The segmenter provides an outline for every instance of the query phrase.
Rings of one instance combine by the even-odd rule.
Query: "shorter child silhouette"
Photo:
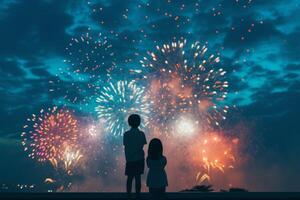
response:
[[[123,142],[125,149],[126,164],[125,175],[127,175],[127,181],[126,188],[128,196],[130,196],[132,188],[132,184],[134,178],[135,180],[135,188],[137,197],[141,196],[140,195],[141,187],[141,176],[144,172],[144,152],[143,147],[146,143],[147,145],[146,138],[144,132],[140,131],[138,127],[140,126],[141,120],[140,116],[136,114],[131,114],[128,119],[128,123],[131,127],[132,128],[124,133]]]
[[[163,156],[163,148],[162,143],[159,139],[155,138],[150,141],[148,150],[147,165],[149,169],[149,171],[147,177],[147,185],[152,198],[155,199],[163,198],[165,193],[166,188],[168,185],[167,175],[164,169],[167,163],[167,160],[165,156]]]

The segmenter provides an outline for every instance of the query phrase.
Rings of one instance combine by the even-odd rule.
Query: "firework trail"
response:
[[[116,135],[120,135],[124,133],[128,126],[127,121],[128,116],[135,113],[140,115],[143,120],[142,125],[146,126],[148,123],[148,118],[150,111],[150,103],[147,98],[145,94],[145,88],[137,86],[136,81],[119,81],[115,82],[111,82],[106,86],[102,90],[96,100],[97,104],[98,104],[95,109],[98,114],[98,118],[104,120],[107,128],[106,129],[107,132]]]
[[[206,56],[207,46],[201,46],[198,42],[192,43],[190,47],[186,44],[186,40],[182,42],[178,41],[170,44],[165,44],[161,47],[157,46],[156,52],[148,52],[148,56],[143,58],[140,62],[145,69],[150,74],[146,77],[150,82],[149,96],[153,104],[153,113],[149,120],[151,125],[158,128],[162,133],[171,133],[170,124],[180,117],[179,114],[186,114],[192,116],[194,122],[194,126],[202,125],[206,125],[210,127],[215,127],[219,126],[221,120],[225,119],[228,107],[223,102],[226,97],[228,84],[225,78],[226,71],[218,66],[220,60],[218,56],[212,55]]]
[[[77,147],[77,142],[78,128],[77,121],[69,110],[63,109],[58,109],[56,106],[47,110],[42,109],[38,115],[32,114],[32,116],[27,119],[28,124],[24,125],[24,130],[21,135],[22,139],[22,144],[25,150],[30,158],[38,160],[40,162],[44,162],[54,160],[59,160],[64,159],[65,149],[69,146]]]
[[[195,161],[200,164],[200,168],[202,169],[197,175],[196,180],[200,183],[205,181],[211,182],[213,177],[211,175],[211,170],[217,170],[225,174],[226,170],[233,169],[236,161],[236,152],[235,152],[238,142],[237,137],[231,140],[221,135],[221,134],[210,133],[202,136],[198,143],[195,146],[196,150],[196,156]]]
[[[74,174],[73,173],[73,170],[77,168],[79,164],[79,163],[83,157],[83,156],[80,151],[81,150],[75,150],[68,147],[65,149],[64,160],[64,170],[70,175]]]
[[[113,70],[115,66],[114,53],[112,50],[112,45],[108,42],[108,38],[100,33],[95,36],[92,33],[88,32],[77,37],[71,38],[71,40],[66,48],[66,58],[64,61],[66,67],[61,67],[56,75],[56,79],[50,81],[51,88],[49,92],[56,92],[61,95],[62,93],[64,99],[73,104],[79,104],[88,105],[88,104],[94,96],[93,95],[97,89],[96,86],[99,80],[109,79],[111,70]]]

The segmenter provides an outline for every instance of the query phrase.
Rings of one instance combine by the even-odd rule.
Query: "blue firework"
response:
[[[95,109],[98,115],[99,119],[104,121],[107,133],[115,135],[122,135],[127,128],[128,130],[127,119],[130,114],[139,114],[142,118],[142,127],[145,127],[148,123],[148,119],[150,111],[150,103],[146,95],[145,88],[137,86],[136,81],[119,81],[115,82],[110,82],[106,87],[105,85],[96,100],[97,104]]]

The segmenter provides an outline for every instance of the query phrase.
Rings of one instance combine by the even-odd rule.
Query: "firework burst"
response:
[[[142,125],[146,126],[148,123],[148,118],[150,111],[150,103],[145,95],[145,88],[137,86],[136,81],[118,81],[114,83],[111,82],[106,86],[102,90],[96,100],[98,104],[95,109],[98,114],[98,118],[104,120],[106,125],[106,131],[110,133],[115,135],[119,135],[123,134],[125,130],[128,126],[127,123],[127,119],[129,115],[134,113],[138,114],[142,117],[143,121]]]
[[[77,138],[78,134],[77,121],[69,110],[63,109],[59,109],[55,106],[54,108],[46,110],[41,109],[39,115],[32,114],[32,116],[27,119],[28,124],[23,126],[24,130],[21,135],[22,139],[22,144],[29,157],[33,159],[36,159],[40,162],[55,160],[59,160],[64,159],[65,149],[69,146],[77,147]]]
[[[96,86],[99,79],[103,80],[109,78],[111,70],[115,67],[114,53],[112,50],[112,45],[108,41],[107,37],[102,35],[101,33],[95,36],[89,32],[88,32],[77,37],[71,38],[71,40],[66,48],[66,58],[64,61],[66,67],[59,68],[59,70],[56,75],[56,79],[50,81],[51,88],[50,91],[53,92],[55,91],[61,95],[62,93],[64,99],[71,103],[76,104],[81,103],[79,104],[87,105],[91,100],[96,90]],[[62,83],[67,86],[63,88]]]
[[[114,54],[111,50],[112,46],[108,41],[107,37],[99,33],[95,38],[88,32],[79,37],[72,38],[69,44],[66,48],[67,56],[66,63],[70,64],[73,68],[75,73],[89,73],[93,76],[98,69],[103,68],[110,70],[114,66],[113,59]]]
[[[238,138],[229,139],[220,134],[213,133],[209,133],[202,136],[200,140],[196,144],[193,148],[193,152],[198,152],[194,155],[196,156],[195,161],[199,164],[201,169],[196,178],[198,182],[202,183],[206,180],[210,182],[212,178],[211,174],[212,170],[217,170],[225,174],[226,170],[233,169],[236,161],[236,149],[238,142]]]
[[[76,168],[83,157],[79,149],[75,150],[71,148],[67,147],[65,150],[64,157],[63,162],[64,160],[64,170],[70,175],[74,174],[73,173],[73,170]]]
[[[148,56],[144,58],[140,61],[142,65],[149,73],[147,77],[150,82],[150,87],[149,94],[150,98],[153,103],[153,113],[150,119],[150,124],[159,129],[162,133],[168,133],[171,131],[169,127],[171,123],[175,121],[179,113],[187,114],[194,116],[194,120],[196,124],[207,125],[210,127],[219,126],[221,120],[225,118],[228,107],[222,103],[226,97],[228,84],[224,76],[227,72],[218,66],[220,59],[218,56],[212,55],[206,56],[207,46],[202,46],[197,42],[193,43],[189,48],[185,41],[181,42],[180,41],[169,44],[165,44],[161,47],[157,46],[156,52],[148,52]]]

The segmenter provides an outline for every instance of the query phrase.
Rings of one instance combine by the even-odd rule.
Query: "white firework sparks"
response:
[[[143,58],[140,62],[143,67],[150,73],[146,77],[150,82],[149,96],[153,104],[153,113],[150,119],[150,124],[158,131],[165,133],[171,132],[171,126],[179,114],[186,114],[194,116],[195,122],[207,127],[216,127],[220,125],[221,120],[226,119],[225,115],[229,107],[224,104],[227,93],[228,82],[225,78],[226,71],[221,67],[219,67],[220,58],[212,54],[207,56],[206,54],[208,49],[205,45],[202,47],[198,41],[188,46],[185,41],[181,42],[179,41],[169,44],[165,44],[161,47],[157,46],[156,52],[148,52],[148,56]]]
[[[95,109],[98,114],[98,118],[105,120],[106,127],[106,131],[110,133],[110,134],[119,135],[123,134],[128,127],[127,122],[127,118],[132,114],[139,114],[142,119],[142,126],[146,126],[148,123],[148,119],[150,111],[150,103],[145,94],[145,88],[137,86],[135,81],[118,81],[114,83],[112,81],[106,86],[102,90],[96,100],[98,104]]]

